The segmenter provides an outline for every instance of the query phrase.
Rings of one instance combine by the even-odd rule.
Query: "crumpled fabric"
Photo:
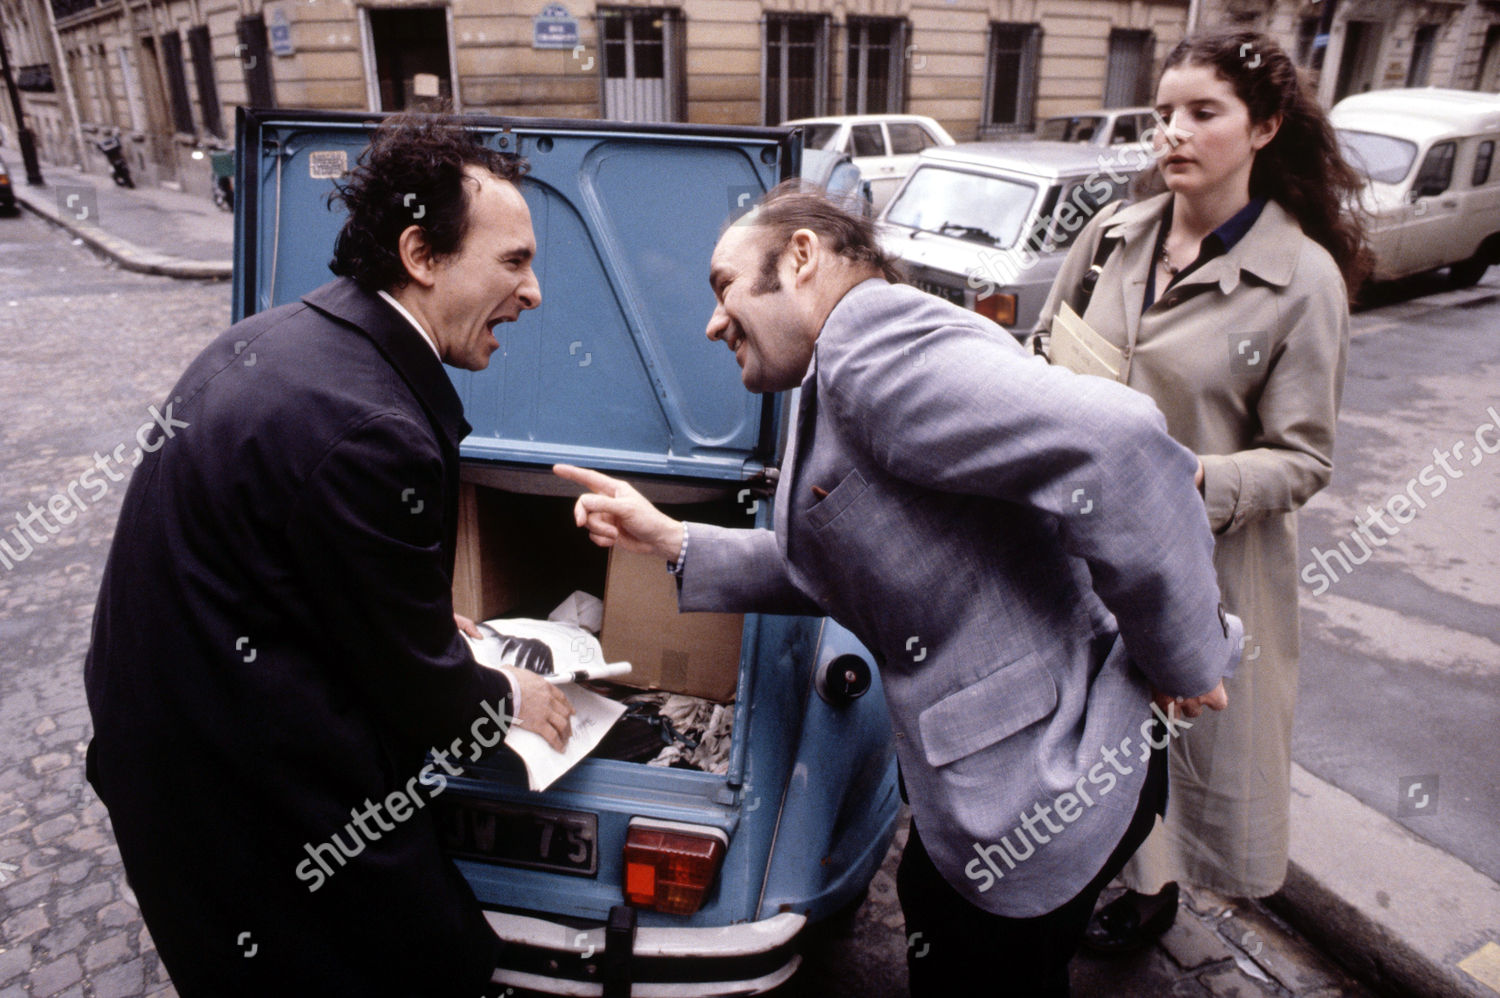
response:
[[[628,698],[627,703],[655,703],[661,714],[686,741],[680,739],[665,747],[646,764],[656,766],[671,766],[675,764],[686,764],[705,772],[721,775],[727,773],[733,718],[733,705],[718,704],[708,700],[685,695],[662,692],[642,694]],[[697,746],[689,745],[688,741],[695,741]]]

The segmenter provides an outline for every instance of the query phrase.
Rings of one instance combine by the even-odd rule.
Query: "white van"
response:
[[[1378,90],[1346,98],[1329,112],[1348,162],[1368,179],[1363,205],[1368,213],[1369,239],[1375,257],[1374,280],[1390,280],[1447,266],[1454,283],[1465,287],[1478,281],[1491,264],[1500,263],[1500,165],[1496,164],[1496,148],[1500,141],[1500,95],[1436,88]]]

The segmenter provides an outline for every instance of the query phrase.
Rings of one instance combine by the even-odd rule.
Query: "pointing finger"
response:
[[[555,464],[552,469],[556,475],[590,490],[608,496],[616,496],[620,481],[596,471],[565,464]]]

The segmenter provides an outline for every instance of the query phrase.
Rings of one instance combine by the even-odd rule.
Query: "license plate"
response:
[[[908,282],[916,288],[925,292],[945,299],[956,304],[963,304],[964,295],[962,290],[954,289],[941,285],[935,282],[918,278],[912,278]]]
[[[473,800],[438,801],[438,825],[443,844],[451,854],[517,866],[592,876],[597,873],[597,816],[591,813],[559,810]]]

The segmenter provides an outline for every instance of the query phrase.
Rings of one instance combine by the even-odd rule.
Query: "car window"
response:
[[[1138,141],[1139,135],[1135,116],[1127,115],[1117,119],[1114,126],[1114,130],[1110,138],[1110,144],[1132,143]]]
[[[1420,196],[1435,196],[1446,192],[1451,184],[1456,148],[1456,144],[1450,141],[1437,144],[1430,149],[1424,160],[1413,185],[1413,191]]]
[[[919,166],[888,207],[885,221],[928,232],[941,233],[1005,248],[1015,244],[1037,198],[1038,189],[1035,185],[1011,179],[932,166]]]
[[[1479,144],[1476,154],[1475,163],[1471,180],[1471,185],[1476,187],[1486,184],[1489,180],[1496,142],[1492,140],[1485,140]]]
[[[1068,247],[1087,223],[1102,207],[1126,196],[1132,177],[1122,176],[1119,183],[1109,177],[1096,174],[1085,179],[1071,182],[1050,212],[1051,230],[1051,247],[1060,250]]]
[[[912,122],[890,122],[887,126],[892,155],[914,154],[939,143],[921,126]]]
[[[1408,174],[1418,150],[1415,143],[1390,136],[1342,129],[1336,132],[1345,160],[1356,170],[1374,181],[1392,184],[1401,182]]]
[[[839,131],[839,124],[823,124],[804,125],[804,147],[818,149],[827,148]]]
[[[1045,120],[1037,133],[1037,138],[1059,141],[1072,141],[1083,142],[1088,141],[1103,124],[1105,119],[1098,116],[1060,116]]]
[[[886,155],[883,138],[878,124],[854,125],[851,130],[852,140],[851,156],[858,157],[882,156]]]

